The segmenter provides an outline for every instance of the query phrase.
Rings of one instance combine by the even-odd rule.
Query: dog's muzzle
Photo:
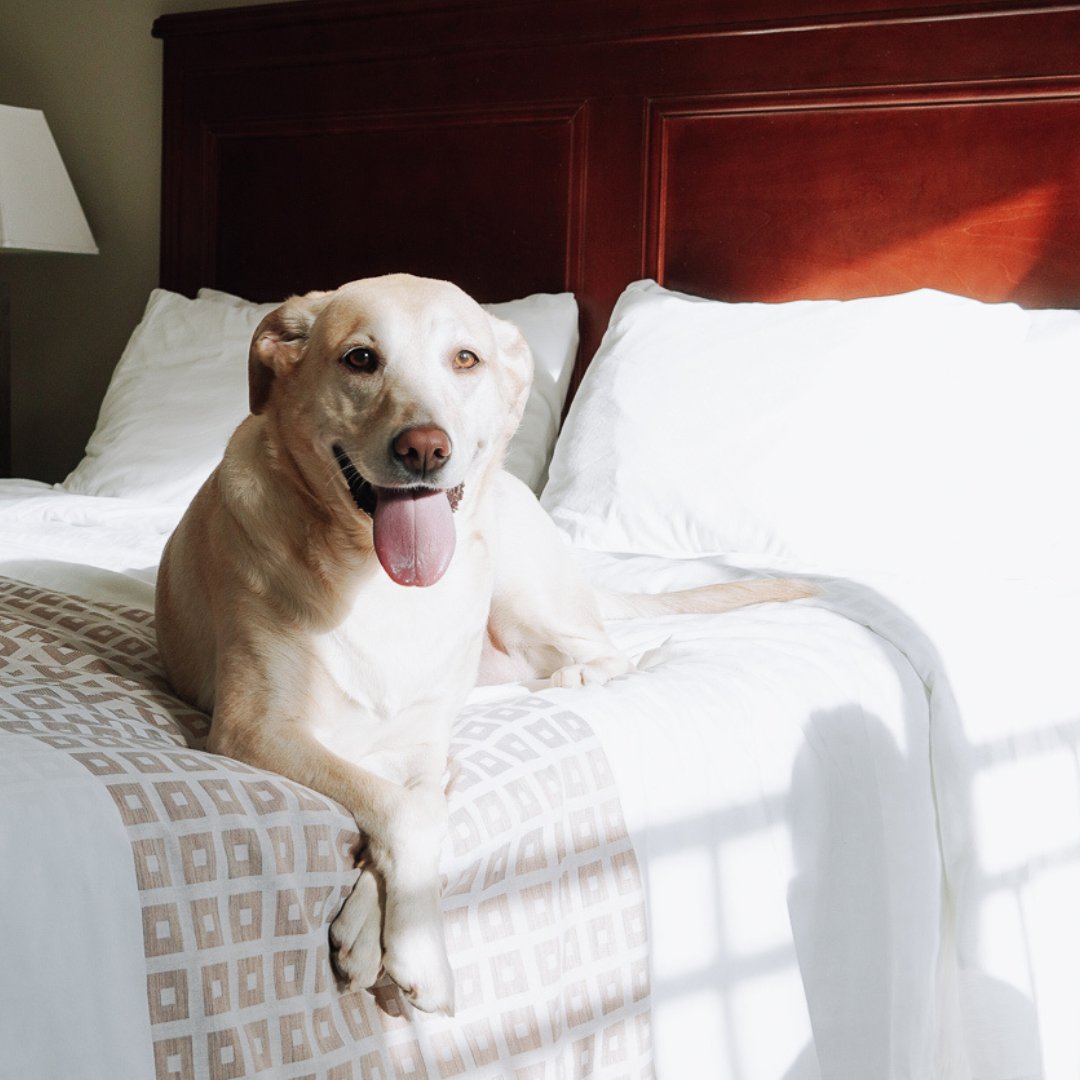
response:
[[[345,479],[351,496],[357,508],[369,516],[374,517],[377,500],[376,488],[364,478],[340,445],[334,443],[332,450]],[[464,482],[451,489],[443,489],[452,511],[456,512],[463,496]]]
[[[363,477],[340,445],[335,444],[332,449],[351,496],[358,509],[372,518],[374,548],[380,563],[391,578],[400,585],[427,586],[437,583],[448,567],[456,546],[456,535],[453,518],[463,495],[463,483],[452,489],[417,487],[377,488]]]

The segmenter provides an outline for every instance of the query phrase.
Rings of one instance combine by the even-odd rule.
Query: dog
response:
[[[163,666],[178,695],[213,715],[207,749],[290,778],[338,801],[352,814],[366,843],[360,878],[330,927],[333,964],[342,982],[369,988],[384,970],[419,1010],[453,1013],[455,981],[446,954],[440,911],[439,855],[449,824],[444,784],[451,724],[477,680],[550,679],[557,687],[601,684],[633,668],[607,635],[602,619],[664,613],[713,611],[810,595],[813,588],[789,579],[761,579],[653,596],[597,593],[582,580],[567,545],[528,488],[501,469],[502,457],[522,415],[533,374],[531,354],[517,327],[493,317],[453,284],[403,274],[353,281],[332,292],[293,297],[265,317],[253,335],[249,359],[250,412],[165,546],[157,583],[156,627]]]

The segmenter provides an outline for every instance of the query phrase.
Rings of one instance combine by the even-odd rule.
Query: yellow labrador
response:
[[[254,335],[249,362],[251,411],[167,544],[157,582],[157,629],[163,663],[178,693],[213,714],[208,748],[291,778],[335,799],[352,813],[367,842],[366,868],[330,929],[336,969],[352,985],[369,987],[384,968],[419,1009],[453,1011],[454,990],[441,927],[438,862],[448,820],[444,788],[450,725],[482,669],[489,679],[551,677],[558,686],[602,683],[632,667],[605,633],[601,616],[716,610],[807,595],[811,590],[792,581],[762,580],[654,597],[599,596],[580,579],[570,552],[528,488],[500,469],[504,452],[521,416],[531,380],[531,356],[517,328],[495,318],[449,283],[398,275],[350,283],[333,292],[293,298],[265,318]]]

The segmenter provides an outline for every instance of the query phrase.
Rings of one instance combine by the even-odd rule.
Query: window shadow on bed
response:
[[[712,895],[689,898],[683,932],[695,934],[682,951],[688,962],[682,971],[654,969],[652,999],[657,1038],[669,1038],[696,1016],[697,1038],[710,1040],[711,1057],[725,1061],[724,1076],[736,1080],[768,1076],[807,1080],[836,1076],[889,1077],[896,1059],[932,1047],[933,982],[939,936],[940,864],[926,762],[905,754],[882,719],[855,703],[812,713],[804,726],[788,792],[763,796],[758,806],[734,805],[719,816],[648,833],[649,897],[667,886],[655,877],[671,865]],[[684,850],[687,824],[706,838],[695,859]],[[904,718],[921,729],[921,746],[927,746],[926,716]],[[672,952],[670,941],[655,953],[661,961]],[[708,1008],[714,1015],[710,1026],[700,1021]],[[712,925],[699,921],[708,909]]]
[[[657,1041],[681,1036],[706,1041],[732,1080],[774,1076],[787,1080],[924,1075],[944,1080],[972,1076],[1044,1076],[1045,1032],[1040,1031],[1040,988],[1034,982],[1037,929],[1028,925],[1031,892],[1041,890],[1040,879],[1077,871],[1080,844],[1034,836],[1018,821],[1016,835],[987,842],[988,810],[1000,769],[1029,778],[1033,800],[1046,770],[1068,769],[1074,786],[1080,777],[1080,719],[1044,727],[1029,734],[971,743],[956,711],[946,669],[929,638],[886,598],[861,588],[861,596],[828,606],[869,629],[898,677],[916,685],[890,721],[855,702],[810,713],[803,727],[787,791],[726,807],[722,813],[651,830],[638,842],[648,853],[648,892],[654,907],[657,891],[681,887],[687,900],[682,942],[659,942],[651,989]],[[997,818],[1009,821],[1012,801],[1004,801]],[[701,836],[695,851],[687,833]],[[679,885],[664,880],[670,868]]]

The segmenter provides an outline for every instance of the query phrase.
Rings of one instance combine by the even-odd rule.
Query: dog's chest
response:
[[[322,717],[325,727],[339,729],[336,735],[361,744],[391,745],[423,738],[426,725],[447,723],[475,682],[490,600],[490,588],[477,588],[477,575],[463,573],[464,567],[452,567],[442,581],[430,588],[407,588],[378,576],[361,590],[348,617],[336,628],[320,636],[314,645],[322,667],[338,691],[340,708],[333,717]]]

